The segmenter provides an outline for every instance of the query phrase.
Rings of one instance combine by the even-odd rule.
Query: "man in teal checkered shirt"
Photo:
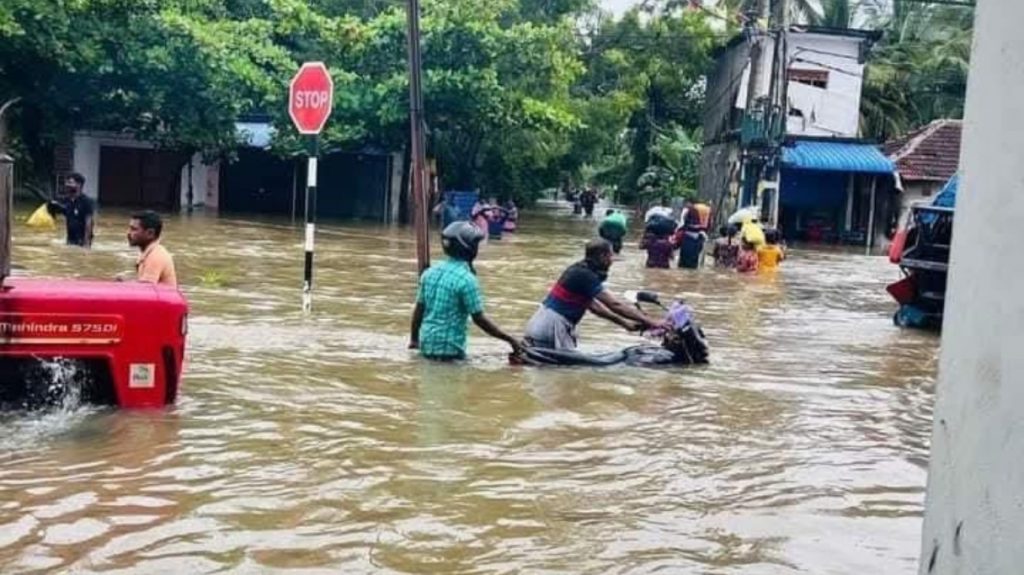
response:
[[[471,316],[476,325],[489,335],[507,342],[518,355],[522,350],[521,344],[502,330],[484,315],[479,285],[472,264],[484,234],[475,226],[467,222],[455,222],[445,228],[442,234],[442,243],[448,260],[425,271],[421,278],[412,323],[410,348],[419,350],[425,358],[437,360],[456,360],[466,358],[467,320]]]

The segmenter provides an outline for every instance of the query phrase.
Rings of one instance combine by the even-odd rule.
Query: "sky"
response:
[[[599,3],[603,9],[611,12],[616,15],[620,15],[637,3],[637,0],[599,0]]]

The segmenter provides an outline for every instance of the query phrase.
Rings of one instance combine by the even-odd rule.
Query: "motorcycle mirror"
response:
[[[636,293],[636,301],[640,302],[653,304],[661,306],[661,304],[658,292],[648,291],[640,291]]]
[[[659,293],[646,290],[628,290],[623,294],[626,301],[635,305],[639,305],[641,303],[648,303],[664,307],[660,301]]]

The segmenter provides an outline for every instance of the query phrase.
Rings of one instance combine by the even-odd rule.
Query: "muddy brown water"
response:
[[[712,271],[645,270],[634,241],[613,268],[609,285],[618,291],[642,286],[685,298],[695,306],[713,347],[712,365],[702,368],[658,371],[629,368],[533,369],[507,366],[504,345],[472,331],[470,361],[460,365],[426,364],[404,349],[415,279],[412,235],[408,229],[350,225],[324,225],[318,239],[314,315],[300,314],[302,235],[286,221],[197,216],[170,220],[165,233],[193,311],[186,372],[179,404],[163,412],[117,412],[78,407],[0,416],[0,573],[491,573],[910,574],[916,571],[938,341],[934,336],[895,329],[884,285],[897,273],[884,259],[847,252],[795,249],[778,274],[750,277]],[[557,272],[577,258],[594,225],[561,213],[525,215],[521,232],[485,246],[478,266],[489,314],[510,330],[520,331]],[[16,228],[14,259],[25,275],[106,278],[131,269],[134,256],[123,243],[125,213],[106,211],[92,252],[66,248],[53,233]],[[586,349],[609,350],[639,342],[636,336],[589,318],[580,329]]]

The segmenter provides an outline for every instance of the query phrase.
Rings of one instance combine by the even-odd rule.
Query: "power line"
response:
[[[794,56],[800,53],[807,52],[822,55],[832,56],[846,59],[859,61],[860,60],[859,56],[853,56],[846,54],[802,47],[798,47],[793,50]]]
[[[906,2],[922,4],[955,6],[964,7],[968,7],[975,8],[977,3],[965,0],[902,0]]]
[[[852,72],[820,62],[801,58],[793,58],[793,62],[799,62],[819,66],[825,69],[837,72],[838,73],[854,77],[863,77],[864,74]]]

